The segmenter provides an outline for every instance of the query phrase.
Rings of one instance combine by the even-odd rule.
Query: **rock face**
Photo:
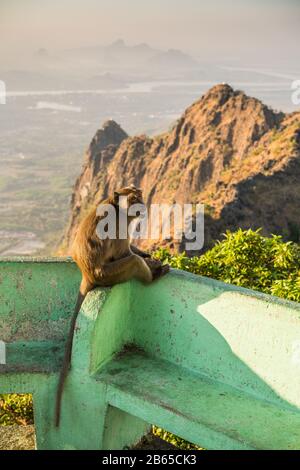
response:
[[[205,247],[208,247],[228,229],[263,227],[263,234],[278,233],[297,241],[300,237],[299,197],[300,185],[300,112],[287,115],[273,111],[258,100],[247,96],[243,92],[233,90],[228,84],[214,86],[198,101],[188,108],[170,132],[151,138],[146,136],[128,137],[116,123],[109,121],[96,134],[87,152],[82,172],[75,185],[71,207],[71,219],[65,235],[64,248],[66,252],[75,234],[79,221],[92,204],[96,204],[117,188],[132,183],[143,188],[146,203],[178,202],[182,203],[201,202],[206,204],[205,217]],[[184,250],[184,242],[175,247]]]
[[[101,200],[103,195],[108,193],[105,190],[105,182],[108,168],[120,145],[129,136],[121,128],[118,124],[111,120],[103,124],[102,128],[97,131],[85,155],[81,174],[77,179],[74,188],[71,200],[71,216],[70,225],[67,232],[67,246],[72,238],[79,222],[85,210],[94,202],[96,196]]]

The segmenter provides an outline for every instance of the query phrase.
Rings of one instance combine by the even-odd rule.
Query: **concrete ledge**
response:
[[[184,409],[185,395],[190,389],[189,377],[195,377],[200,388],[202,379],[215,384],[214,393],[218,388],[218,384],[240,393],[244,404],[237,416],[234,401],[232,411],[236,421],[244,422],[239,439],[243,448],[265,448],[272,439],[278,448],[288,448],[288,423],[293,427],[300,417],[300,305],[184,272],[172,270],[170,274],[147,287],[136,281],[115,286],[111,289],[96,289],[89,294],[83,304],[76,327],[71,370],[66,384],[62,408],[61,426],[58,430],[53,427],[54,400],[61,354],[52,355],[53,347],[63,348],[80,280],[80,274],[72,260],[38,259],[25,259],[1,260],[0,268],[0,339],[9,345],[7,369],[0,371],[0,392],[33,392],[38,449],[86,449],[119,448],[135,444],[154,422],[162,423],[166,429],[186,438],[187,423],[179,420],[174,428],[174,417],[163,412],[159,404],[168,398],[169,405],[178,413]],[[157,375],[152,368],[151,394],[138,397],[133,385],[126,392],[129,407],[116,401],[112,402],[107,383],[97,379],[112,360],[132,346],[157,364]],[[199,423],[190,423],[194,430],[189,439],[200,445],[203,434],[203,423],[209,419],[209,413],[215,413],[215,425],[210,428],[224,437],[217,441],[206,441],[211,448],[230,448],[230,426],[220,411],[226,400],[220,395],[220,401],[216,400],[216,408],[210,403],[206,416],[202,414]],[[253,399],[259,409],[274,410],[274,420],[277,412],[286,417],[281,436],[272,424],[271,413],[264,415],[268,435],[255,441],[250,425]],[[170,373],[165,388],[158,388],[163,376],[159,371],[164,363],[170,364]],[[33,349],[38,345],[35,362],[44,370],[34,371],[28,355]],[[182,385],[177,389],[171,379],[177,370],[182,371]],[[136,382],[142,378],[142,370],[137,369]],[[297,438],[295,434],[292,446],[297,449]],[[176,392],[181,390],[180,407]],[[201,404],[195,394],[195,407]],[[143,401],[144,408],[136,406]],[[154,413],[153,400],[157,402]]]

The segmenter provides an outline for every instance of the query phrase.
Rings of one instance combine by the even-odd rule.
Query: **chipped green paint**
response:
[[[300,305],[176,270],[148,287],[134,281],[107,289],[97,289],[90,293],[83,304],[76,327],[71,369],[64,393],[61,424],[58,430],[53,427],[54,400],[58,374],[68,325],[80,279],[79,271],[69,259],[0,260],[0,340],[7,341],[7,364],[0,366],[0,393],[33,392],[38,449],[96,449],[123,448],[137,441],[153,423],[197,444],[212,449],[300,449]]]

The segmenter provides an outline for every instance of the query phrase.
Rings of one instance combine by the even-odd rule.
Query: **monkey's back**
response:
[[[81,271],[82,275],[92,284],[96,283],[96,277],[99,281],[99,275],[106,264],[110,262],[121,258],[127,255],[130,251],[130,245],[128,239],[109,239],[101,240],[98,236],[96,230],[100,218],[97,214],[97,209],[93,208],[81,222],[78,228],[71,250],[71,255]]]

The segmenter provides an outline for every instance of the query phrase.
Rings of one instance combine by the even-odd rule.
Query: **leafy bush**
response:
[[[255,231],[251,230],[244,231],[240,229],[233,233],[227,232],[224,239],[203,255],[199,257],[188,258],[184,253],[173,255],[166,249],[159,249],[154,253],[154,257],[159,259],[175,268],[184,270],[197,274],[202,275],[237,285],[260,291],[287,299],[300,302],[300,247],[294,242],[284,242],[280,236],[264,237],[260,234],[260,230]],[[25,424],[32,423],[33,417],[31,396],[25,395],[0,395],[0,424],[4,425],[16,423]],[[153,427],[154,434],[183,449],[195,449],[198,448],[180,438],[157,427]]]
[[[155,252],[154,256],[175,268],[184,270],[230,283],[284,298],[290,300],[300,302],[300,246],[292,242],[284,242],[281,236],[264,237],[260,234],[260,230],[255,231],[251,230],[244,231],[240,229],[233,233],[227,232],[223,241],[219,242],[202,256],[189,258],[184,254],[172,255],[167,249],[160,249]]]
[[[33,423],[33,411],[32,396],[27,394],[10,394],[4,395],[3,393],[0,397],[0,425],[11,425],[16,424],[25,425]]]

